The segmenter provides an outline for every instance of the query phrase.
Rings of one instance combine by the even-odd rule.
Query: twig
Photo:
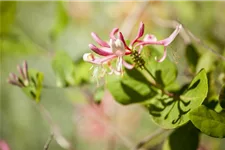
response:
[[[54,136],[54,134],[52,132],[44,146],[44,149],[42,150],[48,150],[50,144]]]
[[[41,104],[39,104],[37,105],[40,111],[43,115],[44,117],[47,121],[51,129],[53,134],[54,134],[54,138],[56,141],[62,148],[70,150],[73,150],[72,146],[71,148],[71,143],[64,137],[62,135],[58,126],[56,126],[58,125],[54,123],[50,114],[45,107]]]
[[[128,37],[126,38],[130,37],[130,36],[132,32],[132,30],[135,25],[137,21],[147,8],[150,2],[151,1],[143,1],[145,2],[141,2],[133,8],[129,14],[125,19],[121,26],[121,31],[123,31],[124,36]]]
[[[195,36],[188,28],[184,26],[184,23],[183,26],[183,30],[181,30],[180,34],[183,39],[185,44],[189,44],[191,43],[191,39],[192,39],[198,43],[198,44],[203,46],[206,49],[210,51],[216,55],[223,60],[225,60],[225,57],[220,54],[215,50],[207,45],[200,39]],[[162,19],[158,17],[157,18],[155,14],[152,10],[151,14],[152,12],[153,14],[151,18],[153,22],[163,27],[172,28],[176,28],[176,25],[181,23],[177,22],[179,21],[172,20],[168,20]]]
[[[119,128],[118,130],[112,123],[108,121],[103,118],[101,118],[97,112],[93,112],[92,117],[97,120],[101,123],[109,128],[109,131],[111,131],[113,135],[114,135],[119,138],[128,149],[132,149],[134,146],[130,139],[124,135],[120,130],[119,132]],[[88,99],[89,104],[90,103],[94,102],[92,100],[93,95],[91,95],[87,94],[88,92],[82,91],[85,93],[87,93],[85,94],[87,101]]]
[[[116,135],[114,136],[117,136],[122,142],[123,140],[123,143],[127,148],[132,149],[133,145],[130,139],[124,135],[123,135],[121,131],[118,130],[120,129],[118,129],[109,122],[104,120],[101,118],[100,118],[98,114],[96,114],[92,116],[95,117],[98,121],[107,126],[110,130],[111,131]]]
[[[155,132],[150,135],[147,136],[136,145],[133,149],[134,150],[138,150],[148,143],[155,138],[165,132],[169,130],[161,129],[161,128],[155,131]]]
[[[179,24],[182,24],[177,21],[173,20],[168,20],[162,19],[158,17],[156,17],[155,13],[152,11],[151,10],[152,15],[151,20],[155,23],[163,27],[170,28],[177,28],[175,27]],[[190,38],[187,34],[185,30],[181,30],[180,35],[184,41],[185,44],[189,44],[191,43],[191,39]]]
[[[107,149],[108,150],[115,150],[116,148],[116,140],[115,135],[111,135],[108,140]]]
[[[190,37],[196,41],[197,43],[201,45],[206,49],[210,51],[216,55],[220,58],[224,60],[225,60],[225,57],[223,56],[215,50],[210,47],[204,43],[201,39],[197,38],[189,29],[185,28],[185,29]]]
[[[126,138],[126,136],[121,133],[123,132],[121,132],[111,124],[109,122],[108,124],[110,129],[114,132],[116,136],[122,140],[127,147],[127,148],[131,149],[133,146],[133,145],[130,139],[129,140],[127,136]]]

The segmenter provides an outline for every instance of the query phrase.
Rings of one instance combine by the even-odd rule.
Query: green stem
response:
[[[146,78],[149,80],[150,84],[156,87],[157,86],[156,79],[153,75],[147,68],[144,64],[144,69],[148,75],[145,74],[145,76],[149,76]]]
[[[151,85],[161,90],[162,93],[170,97],[174,97],[174,94],[167,91],[159,84],[156,82],[156,79],[153,75],[147,68],[148,67],[144,66],[144,69],[146,73],[144,73],[145,76],[148,80]]]

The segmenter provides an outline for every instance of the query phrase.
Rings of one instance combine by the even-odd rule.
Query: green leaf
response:
[[[125,73],[123,77],[121,76],[110,76],[108,82],[107,86],[109,90],[115,99],[117,101],[122,104],[129,104],[133,103],[142,102],[148,100],[152,98],[157,94],[155,90],[150,86],[149,82],[138,69],[134,68],[135,69],[129,70],[125,69]]]
[[[13,28],[7,36],[4,36],[4,38],[0,38],[1,48],[0,47],[1,55],[1,56],[6,57],[6,56],[11,58],[13,56],[11,55],[32,54],[36,54],[42,50],[42,49],[33,43],[21,29],[17,28]]]
[[[0,4],[0,34],[4,34],[8,33],[9,30],[14,21],[16,12],[16,6],[17,2],[15,0],[14,2],[12,1],[8,2],[10,1],[1,1]]]
[[[218,98],[217,85],[216,83],[217,79],[215,79],[215,72],[210,71],[210,72],[207,73],[208,81],[208,86],[209,90],[208,91],[207,98],[205,99],[203,104],[209,108],[211,109],[215,109],[219,103]]]
[[[225,112],[218,113],[214,111],[209,109],[203,105],[193,110],[189,113],[189,116],[192,122],[195,126],[197,128],[202,132],[208,135],[213,137],[224,138],[225,136]]]
[[[199,57],[200,57],[196,49],[193,44],[189,44],[186,48],[186,52],[185,53],[187,61],[188,64],[192,72],[195,73],[197,64],[198,62]]]
[[[44,77],[43,73],[39,72],[35,70],[29,69],[28,73],[29,75],[29,82],[28,86],[27,86],[21,89],[25,92],[26,96],[27,95],[32,99],[36,101],[38,103],[40,100],[41,93],[43,86],[43,81]]]
[[[202,69],[194,78],[190,84],[188,88],[184,94],[182,94],[180,98],[183,100],[187,101],[191,101],[191,103],[195,108],[198,107],[196,104],[199,105],[203,102],[207,95],[208,91],[208,82],[206,73],[205,69]],[[195,102],[197,103],[194,103]]]
[[[82,59],[81,61],[75,64],[76,70],[76,74],[75,79],[76,85],[80,85],[85,83],[89,83],[92,77],[92,70],[90,70],[90,69],[92,65],[90,63],[84,62]]]
[[[225,109],[225,86],[224,84],[220,92],[219,99],[220,104],[223,109]]]
[[[55,56],[53,60],[52,61],[52,66],[54,73],[55,71],[56,79],[56,85],[59,87],[63,87],[71,85],[75,85],[75,66],[72,59],[66,52],[62,51],[57,51]]]
[[[17,27],[21,28],[27,36],[31,39],[34,44],[39,46],[46,50],[53,49],[53,46],[50,37],[51,32],[53,27],[55,23],[56,15],[56,9],[57,3],[49,2],[50,1],[46,2],[35,1],[31,2],[25,1],[27,2],[17,3],[16,26]]]
[[[95,102],[101,102],[102,99],[104,95],[105,91],[105,90],[104,86],[101,87],[96,89],[95,93],[94,94],[94,98]]]
[[[187,124],[178,128],[174,130],[165,142],[163,146],[163,150],[196,150],[198,148],[199,140],[199,133],[197,129],[190,123]]]
[[[198,71],[202,69],[203,68],[207,71],[205,72],[209,72],[212,71],[215,67],[215,58],[214,54],[211,53],[213,52],[207,52],[203,54],[199,59],[198,63],[196,67],[196,71]]]
[[[52,31],[51,36],[53,40],[55,40],[59,34],[63,31],[68,24],[69,20],[69,19],[68,15],[64,6],[64,3],[62,1],[58,1],[57,4],[58,5],[57,10],[57,14],[56,23],[55,23],[53,28]]]
[[[152,47],[146,47],[143,51],[143,56],[146,62],[145,65],[146,67],[151,73],[154,77],[157,83],[164,87],[172,83],[173,83],[174,80],[176,80],[177,74],[177,69],[175,64],[171,61],[170,61],[168,57],[162,62],[160,63],[155,60],[155,57],[159,58],[162,57],[162,52],[159,52],[156,48]]]
[[[206,98],[208,90],[208,86],[206,73],[204,69],[197,74],[191,82],[186,91],[181,95],[175,95],[174,97],[170,97],[166,95],[160,96],[162,95],[158,95],[154,100],[151,100],[149,105],[148,106],[149,111],[154,121],[163,128],[169,129],[178,127],[186,123],[190,120],[188,115],[189,111],[201,105],[205,98]]]

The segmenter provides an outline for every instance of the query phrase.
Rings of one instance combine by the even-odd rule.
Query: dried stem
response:
[[[129,138],[127,137],[118,129],[111,123],[105,120],[104,120],[97,115],[99,114],[97,114],[92,116],[96,117],[97,120],[101,122],[101,123],[106,125],[110,130],[111,131],[113,131],[111,132],[115,134],[115,136],[116,136],[120,139],[127,148],[132,149],[133,145],[133,144]]]
[[[115,150],[116,148],[116,140],[115,135],[111,135],[108,140],[107,149],[108,150]]]
[[[206,49],[210,51],[219,57],[220,59],[225,60],[225,57],[220,54],[215,50],[207,45],[200,39],[195,36],[188,28],[183,25],[183,30],[181,30],[180,34],[183,39],[185,44],[189,44],[191,43],[191,39],[192,39],[200,45],[201,45]],[[156,16],[154,12],[152,11],[151,13],[153,14],[151,18],[154,23],[163,27],[172,28],[176,28],[176,25],[181,23],[178,23],[180,22],[174,20],[170,20],[162,19]]]
[[[54,134],[52,132],[51,134],[46,142],[44,146],[44,149],[42,150],[48,150],[50,144],[54,136]]]
[[[168,20],[162,19],[156,16],[154,12],[153,11],[151,12],[152,14],[151,20],[158,25],[163,26],[161,27],[172,28],[177,28],[175,27],[179,24],[182,24],[177,21],[173,20]],[[190,38],[187,34],[185,30],[181,30],[180,33],[180,35],[184,41],[185,44],[189,44],[191,43],[191,39]]]
[[[190,30],[185,27],[185,29],[190,37],[194,40],[199,44],[201,45],[206,49],[210,51],[216,55],[223,60],[225,60],[225,57],[218,53],[218,52],[207,45],[200,39],[195,36]]]
[[[110,122],[108,120],[104,120],[106,119],[100,117],[98,113],[94,113],[93,112],[92,117],[97,120],[101,123],[109,128],[109,131],[111,131],[113,135],[119,138],[128,149],[132,149],[134,146],[130,139],[127,137],[117,128]],[[94,95],[90,95],[90,93],[85,90],[82,90],[82,91],[85,95],[88,101],[89,102],[93,102],[92,98],[93,96]]]
[[[70,150],[73,150],[72,146],[71,148],[71,143],[64,137],[63,137],[57,124],[54,123],[50,114],[45,107],[41,104],[39,104],[37,105],[40,111],[44,117],[47,121],[51,129],[53,134],[54,134],[54,138],[56,141],[62,148]]]
[[[136,145],[133,149],[134,150],[138,150],[148,143],[155,138],[164,133],[169,130],[161,129],[159,129],[157,130],[153,133],[147,136]]]

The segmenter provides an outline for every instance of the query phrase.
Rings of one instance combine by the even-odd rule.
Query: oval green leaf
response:
[[[157,94],[155,90],[153,90],[149,83],[149,82],[138,69],[134,68],[135,69],[129,70],[125,69],[125,73],[123,77],[119,76],[110,76],[108,81],[107,86],[108,88],[115,100],[122,104],[128,104],[140,102],[150,99],[153,97]]]
[[[176,96],[172,98],[165,95],[163,96],[158,95],[158,97],[151,101],[148,107],[150,114],[151,114],[154,121],[163,128],[168,129],[175,128],[182,125],[186,123],[190,120],[188,115],[189,111],[201,105],[206,97],[207,96],[208,88],[207,78],[205,70],[203,69],[197,74],[191,82],[186,91],[180,96]]]
[[[220,104],[223,109],[225,109],[225,86],[224,84],[220,92],[219,99]]]
[[[192,122],[195,126],[197,128],[202,132],[210,136],[220,138],[224,138],[225,136],[225,112],[218,113],[214,111],[207,108],[207,107],[203,105],[193,110],[189,113],[189,116]]]
[[[174,82],[172,81],[175,81],[177,76],[177,70],[176,66],[168,57],[162,62],[160,62],[160,63],[155,60],[155,57],[159,58],[162,57],[162,52],[158,52],[160,51],[154,47],[150,46],[152,47],[148,46],[150,47],[146,47],[143,51],[143,56],[144,58],[146,63],[145,64],[146,67],[151,73],[154,77],[157,83],[161,85],[163,87],[165,87],[170,84]]]
[[[64,51],[57,51],[55,56],[53,60],[52,61],[52,66],[54,73],[55,71],[56,79],[56,85],[59,87],[63,87],[76,84],[75,83],[75,66],[71,57]]]

